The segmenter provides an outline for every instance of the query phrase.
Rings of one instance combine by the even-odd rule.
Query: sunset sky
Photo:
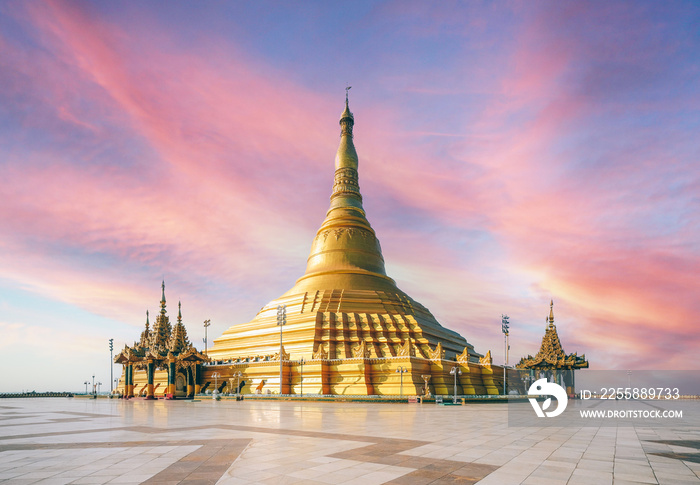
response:
[[[364,207],[382,245],[387,271],[400,288],[430,309],[443,325],[459,332],[482,354],[491,349],[495,364],[504,362],[500,314],[511,316],[511,364],[539,349],[551,298],[565,352],[585,353],[593,369],[700,369],[700,29],[700,4],[696,2],[141,2],[1,2],[0,7],[0,391],[83,390],[93,374],[109,390],[109,337],[117,350],[139,338],[147,311],[157,312],[163,278],[172,321],[179,301],[190,338],[201,350],[204,319],[211,319],[210,342],[231,325],[250,321],[264,304],[288,290],[303,273],[313,237],[328,209],[346,83],[352,86],[350,98]]]

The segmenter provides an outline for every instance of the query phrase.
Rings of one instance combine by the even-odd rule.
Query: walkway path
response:
[[[385,484],[467,484],[494,485],[525,484],[548,485],[659,483],[679,485],[700,483],[700,421],[695,419],[690,426],[661,428],[607,427],[583,428],[507,427],[507,404],[473,404],[466,406],[308,402],[214,401],[158,401],[54,398],[50,399],[8,399],[0,401],[0,482],[15,484],[100,484],[104,483],[197,484]]]

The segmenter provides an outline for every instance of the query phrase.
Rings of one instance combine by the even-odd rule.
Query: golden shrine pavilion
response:
[[[208,358],[197,350],[189,341],[186,329],[182,322],[181,304],[179,302],[177,323],[172,328],[166,310],[165,285],[163,281],[160,312],[152,329],[149,325],[149,316],[147,310],[145,328],[139,341],[130,347],[125,345],[124,349],[115,357],[115,363],[123,364],[124,372],[120,385],[122,394],[126,396],[143,395],[148,398],[154,398],[157,393],[171,398],[191,396],[199,391],[197,383],[200,379],[199,373],[202,363],[207,362]],[[140,371],[140,390],[135,384],[134,370]],[[162,384],[162,390],[157,391]]]
[[[194,361],[190,371],[178,374],[178,358],[174,353],[175,369],[174,387],[166,374],[132,374],[132,378],[147,390],[155,381],[169,379],[167,389],[179,392],[178,377],[197,392],[216,389],[220,392],[299,394],[346,395],[388,395],[453,394],[454,373],[458,374],[457,393],[471,395],[498,394],[502,383],[502,368],[493,366],[489,353],[483,358],[461,335],[440,325],[428,309],[402,291],[386,273],[379,240],[366,217],[358,177],[358,156],[353,143],[354,115],[350,112],[346,93],[345,108],[340,118],[340,142],[335,158],[335,173],[329,209],[312,243],[305,273],[286,294],[266,304],[250,322],[232,326],[216,339],[207,356],[212,362]],[[284,315],[283,338],[277,321],[280,308]],[[161,352],[158,363],[166,363],[165,353]],[[134,383],[127,395],[137,394]],[[127,362],[127,352],[117,362]],[[138,356],[139,365],[143,367],[144,357]],[[164,319],[164,299],[160,312]]]
[[[574,370],[590,367],[585,355],[579,356],[575,353],[567,355],[564,351],[554,323],[553,304],[553,299],[550,303],[550,312],[546,320],[546,328],[539,352],[534,356],[525,357],[516,365],[516,369],[530,370],[533,375],[533,379],[540,377],[547,377],[565,387],[569,395],[575,395],[575,387]]]

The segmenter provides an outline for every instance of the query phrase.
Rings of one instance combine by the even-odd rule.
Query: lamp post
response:
[[[97,384],[96,382],[98,392],[97,392],[99,395],[100,387],[102,384],[103,383],[99,382]]]
[[[523,383],[523,387],[526,395],[528,394],[528,391],[531,383],[533,382],[534,378],[533,370],[531,368],[530,370],[525,372],[521,371],[520,374],[520,378]]]
[[[208,319],[204,321],[205,336],[203,340],[205,345],[205,355],[207,355],[208,357],[207,344],[208,344],[207,331],[208,328],[211,324],[210,319]]]
[[[300,375],[300,381],[301,391],[300,391],[302,398],[303,396],[303,366],[305,362],[304,358],[302,357],[300,360],[300,368],[301,366]]]
[[[213,399],[216,399],[219,391],[218,390],[218,378],[222,376],[221,375],[219,372],[214,372],[212,375],[212,376],[215,380],[215,387],[213,392],[212,393]]]
[[[277,324],[280,328],[280,345],[279,358],[280,362],[279,383],[279,395],[281,396],[283,392],[283,331],[283,327],[286,323],[286,305],[279,305],[277,308]]]
[[[502,331],[504,335],[504,344],[505,364],[503,368],[503,394],[506,395],[506,370],[508,363],[508,353],[509,347],[508,343],[509,331],[509,317],[502,314]]]
[[[88,393],[88,386],[90,383],[90,382],[86,380],[84,383],[85,385],[86,390],[85,392],[86,396]]]
[[[113,379],[113,338],[109,338],[110,359],[110,395],[113,391],[112,383]]]
[[[92,387],[93,395],[97,396],[96,395],[95,390],[96,390],[94,378],[96,377],[93,374],[92,379]]]
[[[432,376],[430,375],[421,375],[421,377],[424,381],[425,386],[424,389],[424,396],[428,397],[430,395],[429,386],[429,382]]]
[[[402,397],[403,393],[402,394],[403,378],[403,373],[407,372],[407,370],[405,367],[399,366],[396,370],[396,372],[400,374],[400,397]]]
[[[457,377],[458,375],[462,376],[462,372],[461,369],[457,367],[453,367],[450,372],[450,374],[454,376],[454,389],[453,400],[453,404],[457,404]]]
[[[237,379],[237,392],[236,394],[238,398],[240,395],[240,378],[242,377],[242,373],[239,371],[234,374],[234,377],[238,378]]]

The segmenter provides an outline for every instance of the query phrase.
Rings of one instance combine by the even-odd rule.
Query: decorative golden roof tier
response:
[[[131,347],[127,346],[114,358],[114,362],[124,365],[124,372],[121,387],[124,397],[128,398],[138,395],[145,395],[147,399],[155,399],[155,389],[163,382],[154,385],[156,373],[166,374],[167,384],[163,389],[168,399],[193,395],[196,391],[194,383],[197,379],[197,373],[203,363],[209,362],[209,358],[197,350],[189,341],[186,329],[182,321],[181,302],[178,303],[178,313],[177,322],[172,329],[166,311],[165,285],[163,280],[162,287],[161,310],[151,331],[149,329],[149,321],[148,310],[145,328],[141,335],[141,339]],[[139,391],[134,384],[134,371],[143,373],[146,382]]]
[[[585,354],[579,357],[576,353],[567,355],[564,351],[562,346],[554,323],[553,306],[553,299],[550,303],[550,311],[549,315],[546,319],[547,325],[540,349],[535,357],[530,355],[526,358],[522,358],[515,368],[524,369],[566,369],[587,368],[589,365],[585,358]]]
[[[279,353],[279,329],[276,325],[276,313],[278,305],[286,305],[287,324],[284,328],[284,346],[293,358],[323,356],[328,359],[351,359],[360,354],[375,357],[389,357],[401,355],[407,347],[418,356],[428,359],[435,354],[434,347],[439,343],[447,358],[452,358],[466,350],[476,360],[479,356],[461,335],[441,326],[427,308],[414,300],[396,286],[394,280],[387,276],[380,243],[366,216],[360,191],[358,171],[359,159],[353,143],[354,117],[350,110],[346,92],[345,108],[340,118],[340,142],[335,158],[335,172],[329,210],[312,243],[305,273],[288,292],[265,305],[252,321],[232,326],[219,337],[209,351],[210,357],[216,360],[237,359]]]
[[[182,321],[181,304],[178,304],[178,316],[176,325],[171,328],[166,311],[165,286],[163,281],[162,290],[161,309],[152,328],[149,327],[149,311],[146,312],[146,321],[144,330],[141,334],[140,340],[130,347],[125,345],[124,349],[114,359],[114,363],[139,363],[139,367],[143,368],[148,359],[161,365],[169,356],[181,361],[180,356],[187,356],[189,360],[195,360],[203,362],[208,361],[208,358],[195,349],[189,340],[186,329]]]

